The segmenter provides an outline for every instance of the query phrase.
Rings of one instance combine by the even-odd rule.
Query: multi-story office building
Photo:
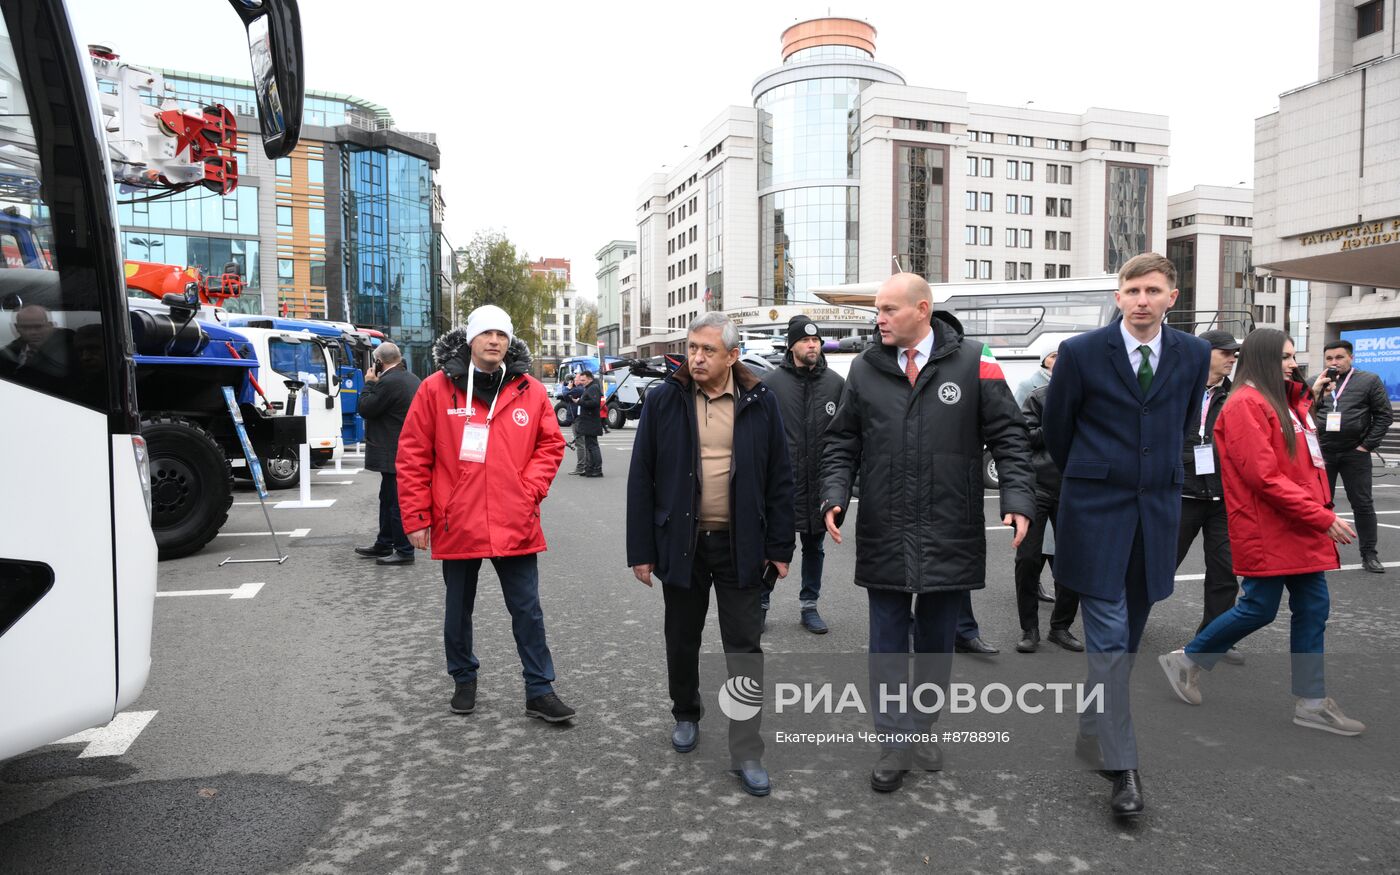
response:
[[[430,343],[451,318],[444,306],[440,243],[443,203],[433,178],[440,161],[434,134],[398,132],[387,109],[354,96],[315,91],[307,92],[300,143],[289,157],[269,162],[257,145],[256,105],[250,82],[175,71],[160,71],[178,100],[191,108],[221,102],[236,114],[240,130],[239,188],[227,198],[199,189],[161,200],[122,203],[119,212],[127,258],[200,267],[211,274],[235,267],[246,283],[243,297],[228,304],[239,312],[342,320],[384,331],[402,347],[412,369],[422,374],[431,370]]]
[[[1276,291],[1288,299],[1287,331],[1293,336],[1300,360],[1315,370],[1320,365],[1322,344],[1344,331],[1400,325],[1400,140],[1400,56],[1397,52],[1396,0],[1322,0],[1318,81],[1281,94],[1278,111],[1255,120],[1255,198],[1254,263],[1271,272]]]
[[[571,356],[589,354],[590,346],[576,342],[577,317],[576,308],[577,293],[572,283],[570,260],[561,258],[542,258],[530,264],[530,271],[537,275],[546,275],[563,281],[564,288],[556,293],[550,309],[540,315],[537,326],[540,338],[539,348],[534,351],[539,373],[550,376],[555,372],[560,360]]]
[[[1220,327],[1242,334],[1247,313],[1258,327],[1280,327],[1284,316],[1277,293],[1258,291],[1252,264],[1253,201],[1252,190],[1247,188],[1198,185],[1189,191],[1168,197],[1167,255],[1177,269],[1180,294],[1174,310],[1196,312],[1198,320],[1216,316]]]
[[[1163,116],[1095,108],[1077,114],[972,103],[965,93],[910,86],[896,69],[875,60],[875,29],[863,21],[826,17],[793,25],[783,33],[783,65],[760,76],[752,89],[753,107],[730,107],[703,131],[694,150],[668,172],[652,174],[640,188],[638,215],[642,334],[635,345],[643,354],[680,347],[687,323],[704,309],[722,309],[758,334],[779,331],[793,313],[806,312],[835,336],[868,326],[868,314],[821,304],[813,291],[854,283],[878,282],[898,268],[918,272],[932,282],[1056,278],[1113,272],[1133,254],[1166,246],[1167,202],[1165,183],[1169,132]]]
[[[618,355],[624,349],[635,351],[635,340],[639,335],[637,317],[640,311],[639,290],[639,257],[634,253],[623,259],[619,264],[617,297],[619,312]]]
[[[616,355],[621,345],[621,321],[622,299],[620,292],[621,267],[626,258],[636,253],[636,243],[632,240],[613,240],[601,248],[594,256],[599,265],[595,273],[598,291],[598,341],[607,355]]]

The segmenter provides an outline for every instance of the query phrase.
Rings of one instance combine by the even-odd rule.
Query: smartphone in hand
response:
[[[765,568],[761,579],[764,586],[774,586],[778,578],[778,568],[771,562],[765,562]]]

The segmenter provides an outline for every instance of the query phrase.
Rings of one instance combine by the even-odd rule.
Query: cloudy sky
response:
[[[1205,184],[1253,183],[1253,119],[1276,109],[1278,94],[1316,79],[1318,0],[1181,0],[1159,3],[1088,0],[1052,3],[1039,0],[811,3],[710,0],[704,3],[536,2],[301,0],[308,87],[357,95],[390,108],[400,129],[438,133],[449,240],[460,247],[479,230],[502,230],[528,255],[572,258],[577,288],[588,294],[595,290],[593,253],[611,238],[635,239],[636,192],[646,175],[684,158],[705,124],[728,105],[752,105],[751,86],[759,74],[780,64],[780,33],[794,22],[832,13],[867,20],[878,29],[876,59],[899,69],[911,85],[965,91],[972,101],[1078,113],[1092,106],[1165,114],[1172,128],[1170,192]],[[240,25],[225,0],[190,0],[177,4],[146,0],[68,0],[80,40],[113,45],[129,62],[248,79],[249,65]]]

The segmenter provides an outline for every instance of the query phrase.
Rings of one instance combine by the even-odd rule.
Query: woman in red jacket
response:
[[[1293,381],[1295,347],[1284,332],[1260,328],[1244,339],[1236,366],[1235,389],[1213,428],[1221,465],[1234,572],[1242,577],[1240,598],[1231,610],[1216,618],[1184,648],[1158,658],[1175,693],[1188,704],[1200,705],[1199,672],[1211,669],[1235,643],[1274,621],[1284,589],[1288,590],[1291,613],[1292,692],[1297,698],[1293,723],[1351,737],[1364,731],[1365,725],[1344,715],[1325,691],[1323,665],[1325,627],[1329,611],[1329,595],[1324,572],[1340,567],[1335,543],[1348,543],[1356,536],[1352,526],[1334,514],[1305,384]]]

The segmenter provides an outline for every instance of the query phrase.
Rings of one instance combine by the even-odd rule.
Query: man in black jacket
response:
[[[907,681],[911,606],[915,652],[950,656],[916,659],[913,688],[928,682],[947,690],[960,603],[965,592],[985,586],[986,543],[981,472],[983,445],[991,451],[1000,472],[1001,521],[1015,527],[1014,545],[1020,546],[1036,509],[1027,430],[1000,367],[982,342],[965,341],[961,324],[949,312],[933,312],[929,283],[916,274],[900,273],[883,283],[875,298],[880,341],[852,363],[842,400],[829,429],[823,474],[823,507],[827,529],[837,544],[854,477],[859,471],[862,495],[858,518],[855,583],[868,591],[872,687],[894,688]],[[891,736],[871,774],[872,789],[882,793],[897,790],[911,766],[933,771],[942,768],[937,744],[922,745],[916,752],[901,737],[926,731],[936,715],[918,715],[922,726],[906,711],[893,715],[878,707],[874,716],[877,732]]]
[[[1328,342],[1324,348],[1324,359],[1327,369],[1314,381],[1313,392],[1317,399],[1313,414],[1332,492],[1340,475],[1354,516],[1363,566],[1369,572],[1384,573],[1385,569],[1377,554],[1377,522],[1372,499],[1372,453],[1377,450],[1394,418],[1388,392],[1379,375],[1353,368],[1353,345],[1347,340]]]
[[[1210,343],[1212,351],[1209,375],[1198,420],[1186,423],[1183,451],[1184,482],[1177,556],[1178,569],[1188,552],[1198,532],[1203,532],[1206,566],[1203,616],[1197,632],[1234,606],[1239,589],[1238,580],[1234,575],[1218,453],[1212,444],[1214,425],[1226,402],[1231,386],[1230,377],[1240,344],[1227,330],[1207,330],[1199,336]],[[1232,664],[1243,664],[1243,656],[1233,648],[1223,658]]]
[[[406,369],[400,351],[394,343],[387,342],[374,349],[374,365],[366,374],[359,398],[359,413],[365,421],[366,448],[365,468],[382,474],[379,495],[379,530],[374,544],[368,547],[356,547],[354,552],[365,557],[375,557],[380,565],[412,564],[416,555],[403,529],[397,488],[396,461],[400,431],[421,380]]]
[[[1040,640],[1038,614],[1039,606],[1040,575],[1045,563],[1044,544],[1047,527],[1053,525],[1057,514],[1061,484],[1061,473],[1054,463],[1045,444],[1041,420],[1049,383],[1042,383],[1029,393],[1022,408],[1029,434],[1035,477],[1036,512],[1027,536],[1016,550],[1014,568],[1016,599],[1023,639],[1016,646],[1017,652],[1028,653],[1037,651]],[[1070,632],[1079,604],[1078,594],[1056,582],[1054,586],[1054,605],[1051,613],[1048,640],[1070,651],[1083,652],[1083,644]]]
[[[798,597],[802,627],[815,634],[824,634],[830,630],[816,608],[822,582],[825,529],[821,511],[821,488],[820,473],[825,431],[835,414],[845,382],[843,378],[829,369],[822,351],[822,339],[817,324],[803,314],[790,319],[787,335],[788,350],[780,367],[768,372],[762,379],[779,401],[793,468],[795,521],[802,548],[801,588]],[[761,605],[767,617],[773,585],[767,583]]]
[[[585,475],[586,469],[585,449],[578,436],[578,414],[579,402],[583,393],[583,382],[580,374],[576,373],[568,381],[559,396],[568,414],[571,432],[575,440],[568,446],[575,451],[576,465],[574,470],[567,472],[571,475]]]
[[[578,404],[578,411],[575,423],[575,433],[579,452],[584,464],[583,477],[602,478],[602,460],[598,437],[602,434],[603,428],[601,415],[602,393],[601,388],[590,371],[582,370],[579,375],[582,388]]]

